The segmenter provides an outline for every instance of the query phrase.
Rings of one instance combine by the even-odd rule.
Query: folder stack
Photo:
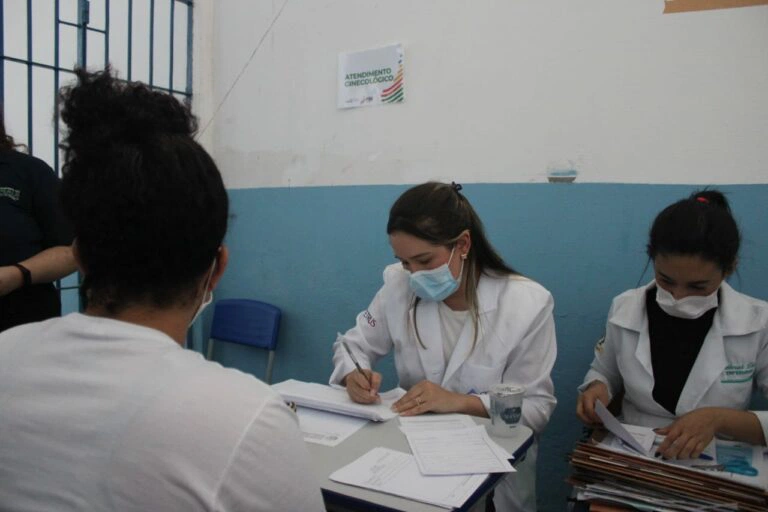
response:
[[[764,487],[765,475],[760,475],[753,484],[729,472],[715,469],[716,465],[712,465],[712,470],[702,470],[673,464],[657,459],[609,448],[590,440],[578,444],[570,457],[570,463],[574,471],[568,480],[574,487],[580,500],[602,506],[615,507],[619,510],[722,511],[742,510],[755,512],[768,510],[768,493]]]

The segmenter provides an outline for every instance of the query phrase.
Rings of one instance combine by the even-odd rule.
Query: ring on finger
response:
[[[416,397],[417,404],[418,406],[422,406],[423,404],[423,402],[420,397]]]

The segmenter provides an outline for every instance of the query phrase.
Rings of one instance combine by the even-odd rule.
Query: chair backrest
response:
[[[223,341],[248,345],[272,351],[276,348],[282,311],[274,305],[251,299],[223,299],[216,302],[212,324],[210,338]]]

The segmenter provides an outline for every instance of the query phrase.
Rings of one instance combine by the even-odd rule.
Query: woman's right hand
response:
[[[600,425],[603,423],[595,412],[595,401],[600,400],[606,407],[609,402],[609,394],[607,386],[604,382],[597,380],[593,380],[587,387],[578,397],[576,413],[580,420],[589,426]]]
[[[362,372],[355,370],[347,374],[342,382],[346,387],[347,392],[350,398],[355,402],[365,404],[369,404],[376,403],[380,401],[379,393],[382,377],[380,373],[365,369]]]

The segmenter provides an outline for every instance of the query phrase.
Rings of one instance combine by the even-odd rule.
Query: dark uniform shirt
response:
[[[72,238],[71,231],[60,212],[58,194],[59,181],[54,172],[46,163],[39,159],[16,151],[0,151],[0,266],[17,263],[34,255],[45,249],[55,246],[71,244]]]
[[[59,181],[52,169],[40,159],[15,151],[0,151],[0,267],[20,262],[50,247],[72,244],[71,229],[60,211],[58,193]],[[61,314],[58,294],[50,283],[20,289],[0,298],[0,331],[21,323],[40,320]]]
[[[675,414],[677,403],[708,332],[711,327],[717,307],[712,308],[697,319],[689,319],[674,317],[663,311],[656,301],[656,287],[652,287],[646,293],[646,308],[648,316],[651,357],[654,378],[653,399],[671,413]]]

